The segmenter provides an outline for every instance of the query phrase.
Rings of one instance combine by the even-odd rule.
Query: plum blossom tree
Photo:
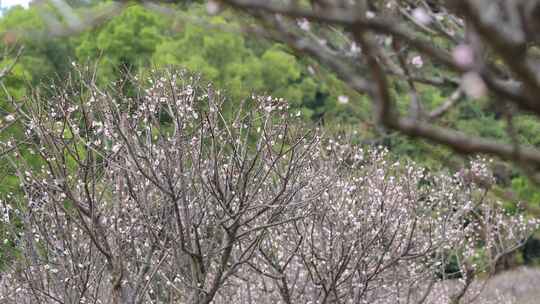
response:
[[[39,89],[17,106],[17,119],[25,126],[27,139],[8,154],[19,177],[22,193],[2,197],[2,223],[8,223],[2,243],[17,245],[0,275],[0,303],[402,303],[463,303],[481,299],[481,289],[473,281],[478,273],[492,273],[498,260],[522,244],[537,225],[537,221],[507,213],[486,195],[493,179],[483,159],[473,163],[469,171],[454,175],[429,173],[414,163],[394,161],[384,150],[363,150],[345,138],[329,139],[318,130],[303,126],[284,100],[255,96],[234,109],[224,110],[225,97],[211,86],[201,87],[197,78],[181,71],[156,73],[146,79],[129,78],[138,93],[130,97],[122,95],[122,81],[105,90],[94,83],[93,72],[80,68],[60,86],[50,86],[52,98],[42,98]],[[39,162],[28,160],[32,152]]]
[[[100,91],[90,83],[72,83],[59,90],[57,97],[49,100],[37,99],[19,114],[28,119],[28,137],[37,137],[33,150],[43,159],[43,166],[35,171],[28,165],[19,166],[18,170],[28,205],[23,221],[29,230],[24,233],[29,239],[23,246],[28,259],[24,275],[29,277],[27,291],[41,301],[62,296],[71,301],[105,298],[111,294],[114,303],[136,303],[164,297],[196,303],[209,303],[222,283],[246,260],[266,229],[288,220],[289,209],[300,209],[298,216],[307,211],[302,201],[290,202],[300,190],[304,191],[306,199],[320,191],[316,184],[310,184],[313,194],[306,190],[308,173],[300,169],[313,156],[307,153],[318,138],[299,133],[284,120],[286,105],[271,98],[259,100],[256,105],[246,106],[229,121],[225,119],[221,110],[223,100],[219,92],[195,86],[195,78],[187,79],[175,74],[169,78],[151,79],[153,86],[134,99],[116,98]],[[41,280],[31,272],[36,265],[45,249],[45,269],[53,269],[54,277],[35,286],[32,282]],[[83,84],[88,85],[85,92],[73,91]],[[254,146],[248,143],[257,133],[259,138]],[[282,112],[275,122],[274,111]],[[101,278],[110,283],[102,286]]]
[[[463,176],[446,175],[426,176],[424,170],[414,165],[390,161],[384,151],[357,151],[356,160],[346,168],[325,159],[325,174],[333,176],[333,185],[315,202],[318,211],[285,227],[275,227],[274,236],[262,245],[250,266],[259,280],[252,286],[252,297],[274,303],[276,299],[268,297],[268,286],[274,286],[276,297],[285,303],[466,303],[479,293],[478,287],[471,288],[472,281],[479,268],[490,271],[501,256],[517,248],[521,242],[513,238],[529,229],[521,219],[505,217],[498,209],[484,204],[485,189],[478,192],[478,186],[465,186]],[[457,272],[461,278],[451,290],[441,282],[456,274],[445,271],[450,258],[456,259]],[[478,266],[480,252],[477,246],[486,242],[485,261],[491,265]],[[338,151],[333,157],[339,161],[340,154],[350,149],[334,142],[332,149]],[[478,168],[489,174],[484,165],[477,163]],[[429,178],[429,185],[421,185]],[[246,300],[236,298],[240,303]],[[504,234],[503,239],[495,240]]]

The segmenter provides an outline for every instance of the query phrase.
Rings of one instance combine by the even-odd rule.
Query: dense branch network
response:
[[[183,72],[163,72],[141,80],[131,79],[135,95],[125,96],[120,89],[101,89],[83,69],[77,71],[61,85],[51,87],[50,97],[44,98],[37,92],[22,102],[13,101],[27,138],[7,155],[17,173],[22,192],[8,194],[1,200],[3,244],[13,248],[0,277],[0,303],[424,303],[501,303],[509,299],[497,298],[491,302],[481,296],[482,286],[475,278],[480,273],[492,274],[500,258],[520,247],[537,226],[537,221],[507,214],[486,196],[494,180],[484,159],[472,162],[470,172],[431,174],[412,162],[397,162],[384,150],[364,150],[344,138],[326,138],[319,130],[306,127],[283,99],[254,96],[233,110],[224,108],[224,97],[210,86],[200,86],[198,79]]]
[[[302,124],[283,99],[254,96],[234,109],[226,108],[220,92],[183,72],[163,72],[140,80],[131,78],[135,96],[124,96],[122,89],[99,88],[87,70],[77,68],[64,85],[52,88],[48,99],[36,92],[23,101],[9,100],[17,113],[10,122],[25,126],[25,139],[7,143],[3,154],[16,170],[22,192],[7,194],[0,202],[5,247],[13,248],[0,278],[0,303],[453,303],[490,303],[483,295],[478,273],[492,274],[499,260],[522,245],[538,224],[520,215],[509,215],[488,196],[493,179],[484,160],[473,161],[470,172],[430,174],[414,163],[396,161],[383,150],[363,150],[344,138],[329,138]],[[284,43],[328,67],[355,90],[372,98],[380,125],[440,143],[464,153],[488,153],[531,167],[540,165],[540,151],[513,140],[508,144],[469,135],[436,123],[464,99],[491,98],[494,103],[522,112],[540,115],[538,61],[534,54],[538,40],[538,1],[290,1],[228,0],[208,2],[208,11],[216,14],[225,4],[258,19],[261,26],[248,29]],[[128,3],[114,4],[82,21],[62,0],[55,2],[65,22],[60,24],[49,18],[50,36],[60,36],[84,30],[121,11]],[[421,85],[444,89],[449,97],[436,108],[427,108],[420,96]],[[409,106],[400,111],[393,89],[398,85],[407,87]],[[156,3],[146,3],[149,8],[160,10]],[[491,303],[511,302],[499,297]]]

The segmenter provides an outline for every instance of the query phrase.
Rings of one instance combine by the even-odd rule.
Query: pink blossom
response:
[[[474,52],[472,48],[468,45],[464,44],[461,44],[454,48],[452,52],[452,56],[455,63],[459,66],[463,68],[466,68],[471,66],[474,62]]]
[[[420,56],[414,56],[411,60],[411,65],[412,63],[415,67],[419,68],[423,67],[424,63],[422,57]]]

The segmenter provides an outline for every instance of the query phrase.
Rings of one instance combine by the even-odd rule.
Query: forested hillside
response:
[[[63,79],[71,70],[72,64],[88,65],[96,69],[99,82],[105,84],[120,80],[123,73],[144,74],[151,70],[166,67],[182,67],[201,74],[204,80],[211,82],[225,91],[233,104],[255,93],[262,93],[287,99],[294,111],[299,111],[304,119],[322,124],[330,132],[356,132],[358,140],[370,145],[383,145],[400,156],[413,158],[432,168],[448,167],[452,170],[460,170],[464,164],[447,149],[435,147],[421,140],[413,140],[391,132],[383,135],[376,129],[370,104],[365,97],[349,89],[329,70],[307,58],[302,58],[283,45],[247,33],[244,27],[254,21],[228,12],[213,17],[207,15],[206,4],[188,2],[171,6],[171,11],[166,14],[134,4],[110,20],[72,35],[50,33],[50,21],[56,13],[54,7],[45,8],[33,6],[28,9],[14,7],[4,13],[1,24],[6,50],[22,45],[26,48],[4,84],[15,98],[20,98],[29,92],[31,87]],[[466,99],[443,117],[443,124],[454,125],[468,133],[510,142],[504,118],[504,111],[485,98]],[[497,162],[498,186],[494,194],[504,201],[524,200],[533,212],[540,202],[540,194],[518,170]],[[526,113],[516,118],[513,126],[521,143],[540,146],[540,124]],[[418,90],[422,100],[428,103],[427,108],[435,109],[446,101],[450,92],[419,85]],[[79,12],[97,11],[107,3],[91,3],[70,2]],[[392,90],[405,107],[411,99],[404,88],[397,86]],[[9,65],[15,55],[14,51],[4,57],[4,64]],[[338,44],[342,38],[336,33],[333,38]],[[4,103],[5,112],[9,113],[9,105]],[[410,60],[417,59],[415,54],[410,54]],[[437,65],[427,67],[436,70]],[[440,75],[449,78],[453,75]]]
[[[185,68],[196,72],[225,91],[232,103],[258,92],[288,99],[294,111],[299,111],[304,119],[323,124],[331,132],[355,130],[358,134],[358,139],[368,144],[385,146],[403,156],[412,157],[430,166],[450,165],[452,170],[458,170],[462,164],[447,150],[391,133],[382,136],[375,128],[371,106],[365,97],[349,89],[331,72],[310,59],[299,57],[284,45],[247,33],[245,29],[253,21],[229,12],[214,17],[208,16],[205,4],[188,2],[173,5],[170,12],[166,14],[134,4],[109,21],[72,35],[61,33],[57,36],[48,32],[51,25],[46,21],[55,15],[55,9],[33,6],[28,9],[14,7],[4,13],[1,24],[6,50],[24,44],[25,50],[5,82],[6,87],[16,99],[28,93],[30,87],[63,79],[71,70],[72,64],[89,65],[96,70],[100,83],[109,83],[119,80],[124,73],[143,74],[151,70],[170,66]],[[486,136],[503,141],[509,141],[502,110],[484,98],[466,100],[444,117],[445,124],[454,124],[471,134]],[[540,194],[516,171],[501,165],[501,185],[504,190],[512,189],[516,197],[535,205],[539,202]],[[540,146],[540,124],[526,114],[515,120],[515,128],[521,142]],[[449,93],[426,86],[418,86],[420,96],[433,109],[445,102]],[[81,12],[96,11],[105,4],[98,1],[94,4],[69,2]],[[400,86],[394,88],[394,94],[406,105],[410,98]],[[15,51],[3,58],[7,66],[13,59]],[[336,32],[336,44],[342,38]],[[449,78],[453,75],[440,75]],[[436,65],[428,69],[437,69]],[[9,110],[9,105],[2,106]]]

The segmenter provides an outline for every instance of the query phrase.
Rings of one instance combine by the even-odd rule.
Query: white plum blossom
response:
[[[112,150],[113,153],[117,153],[121,148],[123,146],[119,143],[118,143],[114,145],[111,150]]]
[[[338,96],[338,103],[341,104],[348,104],[349,102],[349,97],[345,95],[342,95]]]
[[[303,18],[299,20],[298,19],[297,23],[300,28],[301,29],[305,31],[309,31],[311,27],[310,24],[310,23],[307,19]]]
[[[420,24],[424,25],[428,25],[432,22],[432,18],[424,8],[418,7],[419,8],[415,8],[412,12],[412,16],[416,22],[417,21]]]
[[[361,49],[356,42],[353,41],[351,44],[350,48],[350,52],[354,55],[357,55],[361,53]]]

